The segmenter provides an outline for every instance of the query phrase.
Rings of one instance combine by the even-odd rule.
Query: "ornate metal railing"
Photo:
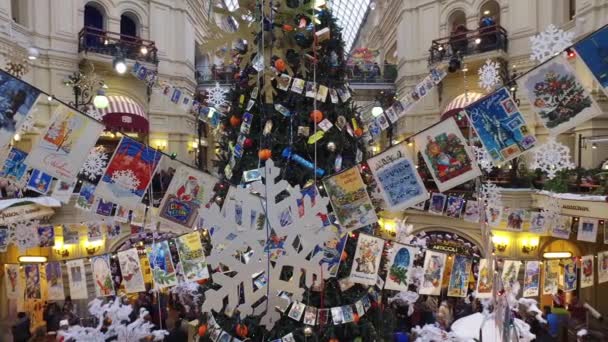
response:
[[[460,57],[477,54],[490,51],[501,50],[506,52],[508,48],[508,40],[507,31],[502,27],[497,24],[492,26],[482,27],[475,30],[457,32],[453,32],[450,36],[433,40],[430,49],[429,64],[433,64],[451,59],[456,56]]]
[[[154,41],[146,40],[138,37],[123,35],[119,33],[101,30],[93,27],[84,27],[79,33],[79,41],[78,52],[93,53],[97,53],[110,56],[115,56],[121,54],[124,58],[158,64],[157,51]]]

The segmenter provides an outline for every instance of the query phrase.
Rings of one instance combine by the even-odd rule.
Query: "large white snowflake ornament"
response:
[[[119,170],[115,171],[111,176],[112,182],[118,184],[122,187],[129,190],[136,190],[140,183],[140,181],[132,170],[129,169],[125,170]]]
[[[103,174],[105,168],[109,158],[102,146],[92,148],[80,171],[84,175],[90,180],[92,181]]]
[[[478,70],[479,78],[478,85],[482,88],[489,92],[495,89],[502,81],[500,74],[500,66],[498,62],[488,59],[482,67]]]
[[[207,89],[207,101],[208,105],[215,107],[219,107],[227,102],[225,97],[226,95],[229,91],[229,89],[223,88],[220,85],[218,81],[215,86],[215,87]]]
[[[321,217],[327,214],[328,198],[317,195],[313,205],[309,196],[302,197],[299,186],[291,187],[285,180],[275,181],[281,170],[275,167],[273,161],[268,159],[263,174],[264,185],[261,181],[253,182],[249,188],[232,188],[221,210],[216,204],[201,210],[201,215],[204,219],[203,226],[211,231],[211,244],[214,246],[207,261],[213,269],[227,268],[232,272],[217,272],[213,274],[214,283],[220,286],[219,289],[210,289],[205,292],[205,300],[202,306],[202,312],[221,311],[224,306],[237,309],[242,316],[262,315],[260,324],[270,330],[282,315],[274,307],[283,303],[284,299],[278,295],[282,291],[291,294],[291,300],[301,301],[304,291],[300,286],[300,277],[305,274],[305,285],[309,287],[313,285],[313,277],[320,279],[329,277],[328,265],[320,266],[321,252],[307,259],[317,245],[321,245],[331,237],[330,229],[324,229]],[[260,288],[254,287],[252,279],[265,276],[268,284]],[[293,268],[293,276],[289,279],[281,279],[281,271],[286,267]],[[279,192],[287,195],[281,201],[275,202]],[[270,289],[270,296],[267,298],[267,285]],[[302,199],[301,206],[298,206],[298,199]],[[242,256],[246,251],[247,257]]]
[[[37,229],[39,224],[39,220],[29,220],[25,221],[19,221],[9,224],[9,242],[11,242],[18,247],[20,252],[25,252],[26,249],[29,248],[39,247],[40,242],[38,233]]]
[[[573,44],[574,32],[566,32],[552,24],[550,24],[544,31],[530,38],[532,54],[530,59],[535,60],[541,63],[560,53]]]
[[[495,166],[492,159],[490,155],[485,148],[481,147],[473,146],[473,150],[477,164],[484,170],[487,172],[491,172]]]
[[[493,183],[487,183],[482,184],[479,195],[481,202],[486,208],[491,207],[499,207],[502,205],[500,189]]]
[[[549,137],[548,141],[544,144],[538,147],[534,152],[534,157],[532,165],[532,169],[539,169],[547,174],[547,178],[552,179],[556,176],[557,172],[568,169],[574,169],[575,167],[571,160],[570,151],[568,147],[556,141],[554,137]]]

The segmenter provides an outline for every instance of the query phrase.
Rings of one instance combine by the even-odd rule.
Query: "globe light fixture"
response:
[[[35,47],[29,47],[27,50],[28,55],[28,59],[31,60],[36,60],[39,56],[39,50]]]
[[[109,103],[109,101],[105,93],[105,90],[101,89],[99,89],[93,101],[93,105],[98,109],[104,109],[108,107]]]
[[[115,70],[117,73],[122,75],[123,74],[127,71],[127,65],[125,59],[121,57],[117,56],[118,57],[114,57],[113,64],[113,66]]]
[[[384,112],[382,108],[380,107],[373,107],[371,112],[374,117],[378,117],[379,116]]]

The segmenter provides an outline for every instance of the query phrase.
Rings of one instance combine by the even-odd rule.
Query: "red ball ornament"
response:
[[[236,327],[236,333],[239,337],[243,338],[247,337],[248,333],[248,329],[247,325],[239,323]]]
[[[321,111],[317,110],[313,110],[310,115],[311,120],[316,124],[317,124],[323,120],[323,114]]]
[[[276,69],[280,72],[284,72],[286,68],[286,64],[285,61],[279,58],[280,59],[275,60],[274,65]]]
[[[249,149],[253,147],[254,146],[254,142],[253,139],[249,138],[246,138],[243,143],[243,147],[246,149]]]
[[[284,31],[288,31],[288,32],[293,30],[294,29],[292,25],[286,24],[285,23],[282,27],[282,28]]]
[[[270,149],[263,149],[258,152],[258,156],[261,160],[265,161],[269,159],[270,159],[272,154]]]
[[[360,319],[360,317],[358,313],[354,313],[353,316],[353,320],[355,324],[359,324],[358,323]]]
[[[208,328],[207,324],[202,324],[198,329],[198,335],[202,337],[203,336],[205,336],[208,329]]]
[[[357,137],[361,137],[363,134],[363,130],[360,128],[356,128],[354,131],[354,135]]]
[[[348,257],[348,255],[346,251],[343,251],[341,255],[341,256],[340,260],[343,261],[345,261]]]
[[[334,337],[335,338],[331,338],[327,341],[330,342],[339,342],[339,340],[338,339]]]
[[[233,115],[233,116],[230,117],[230,122],[231,126],[235,127],[239,126],[241,122],[241,118],[238,117]]]
[[[200,285],[205,285],[203,284],[207,283],[208,279],[201,279],[196,282]]]

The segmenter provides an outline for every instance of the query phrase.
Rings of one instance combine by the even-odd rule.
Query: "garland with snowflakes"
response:
[[[541,63],[549,59],[562,52],[570,46],[572,46],[574,37],[574,32],[566,32],[552,24],[549,24],[544,31],[534,36],[530,37],[531,47],[532,53],[530,59]]]

